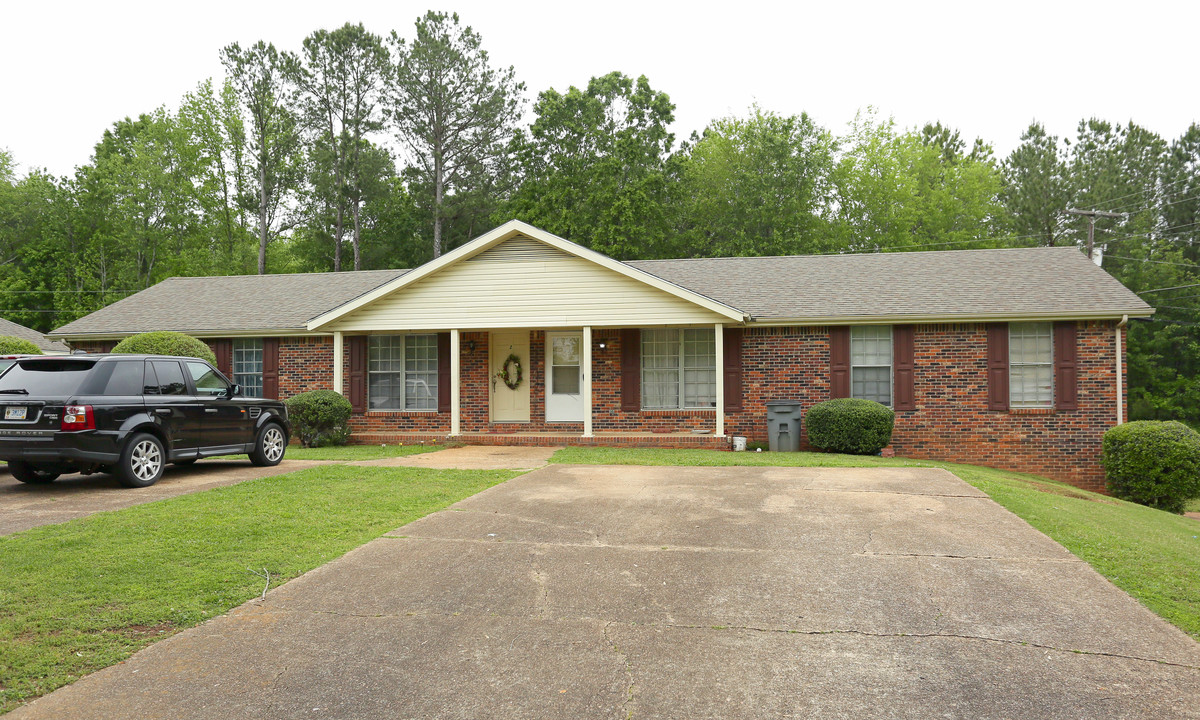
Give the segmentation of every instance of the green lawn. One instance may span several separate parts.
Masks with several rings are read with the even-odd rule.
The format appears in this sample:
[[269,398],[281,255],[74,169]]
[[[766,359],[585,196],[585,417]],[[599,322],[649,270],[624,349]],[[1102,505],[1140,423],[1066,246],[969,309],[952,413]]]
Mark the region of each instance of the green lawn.
[[924,466],[946,468],[1058,542],[1153,611],[1200,640],[1200,521],[1118,500],[1041,477],[976,466],[930,461],[814,453],[735,453],[706,450],[671,450],[568,447],[555,453],[550,462],[577,464],[611,464],[710,466],[756,465],[860,467]]
[[323,564],[388,531],[519,474],[512,471],[470,471],[324,466],[100,514],[84,519],[0,537],[0,713],[101,668],[117,663],[151,642],[225,612],[263,592],[264,579],[252,573],[268,569],[273,587]]
[[[289,445],[285,452],[285,459],[300,460],[344,461],[345,462],[382,459],[427,453],[445,449],[445,446],[413,444],[415,445],[352,445],[311,448],[304,448],[297,445]],[[249,458],[246,454],[208,458],[212,460],[244,460]]]

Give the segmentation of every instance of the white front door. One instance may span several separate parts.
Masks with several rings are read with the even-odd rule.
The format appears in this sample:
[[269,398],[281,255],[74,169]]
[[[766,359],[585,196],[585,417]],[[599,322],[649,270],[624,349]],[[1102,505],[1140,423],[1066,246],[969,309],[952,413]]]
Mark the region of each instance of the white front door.
[[546,337],[546,388],[545,413],[547,422],[582,422],[584,418],[584,409],[581,392],[583,376],[582,361],[583,357],[582,338],[581,333],[555,333],[547,332]]

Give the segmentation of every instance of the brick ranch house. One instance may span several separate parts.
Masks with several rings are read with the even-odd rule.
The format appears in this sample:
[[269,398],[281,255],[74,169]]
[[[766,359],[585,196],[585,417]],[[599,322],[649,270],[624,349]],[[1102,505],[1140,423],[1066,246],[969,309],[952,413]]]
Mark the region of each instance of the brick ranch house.
[[[727,448],[735,435],[766,442],[765,402],[796,399],[805,407],[835,397],[863,397],[887,404],[897,412],[893,446],[898,455],[973,463],[1039,473],[1093,489],[1103,486],[1098,459],[1103,431],[1123,421],[1125,404],[1124,329],[1129,318],[1150,316],[1154,310],[1074,248],[1052,248],[620,262],[516,220],[416,269],[258,276],[172,278],[56,330],[49,335],[82,350],[107,351],[119,338],[150,330],[177,330],[204,339],[215,350],[221,370],[251,393],[279,399],[322,387],[346,394],[355,409],[351,424],[356,442],[412,442],[452,438],[476,444],[550,444]],[[508,382],[496,374],[507,366]]]

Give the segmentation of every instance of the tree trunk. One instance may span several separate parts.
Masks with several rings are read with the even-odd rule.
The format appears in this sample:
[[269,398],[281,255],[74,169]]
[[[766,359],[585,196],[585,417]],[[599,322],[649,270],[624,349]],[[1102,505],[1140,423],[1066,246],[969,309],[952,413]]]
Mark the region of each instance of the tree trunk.
[[260,192],[259,215],[259,243],[258,266],[258,274],[265,275],[266,263],[266,252],[268,240],[267,223],[267,208],[266,165],[265,161],[260,161],[259,170]]
[[360,213],[359,200],[355,198],[352,209],[353,223],[353,234],[352,241],[353,245],[354,267],[355,272],[361,269],[360,234],[361,230],[360,221]]
[[441,233],[442,225],[442,206],[444,189],[443,180],[443,172],[442,161],[440,157],[435,157],[435,195],[434,216],[433,259],[439,258],[442,253]]

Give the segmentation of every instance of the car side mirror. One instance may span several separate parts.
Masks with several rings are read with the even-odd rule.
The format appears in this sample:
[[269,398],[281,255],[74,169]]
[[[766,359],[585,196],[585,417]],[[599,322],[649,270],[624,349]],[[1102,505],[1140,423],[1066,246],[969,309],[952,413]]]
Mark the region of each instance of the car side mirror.
[[231,384],[227,389],[225,396],[227,398],[233,398],[241,393],[241,386],[238,384]]

